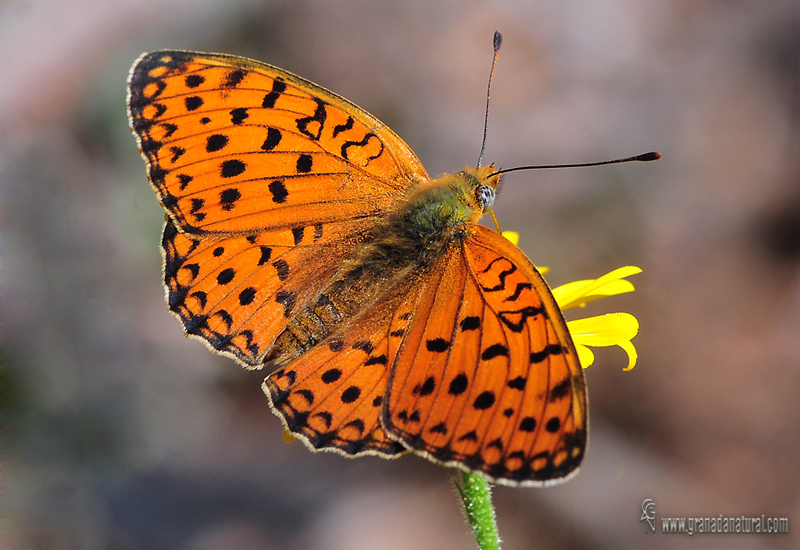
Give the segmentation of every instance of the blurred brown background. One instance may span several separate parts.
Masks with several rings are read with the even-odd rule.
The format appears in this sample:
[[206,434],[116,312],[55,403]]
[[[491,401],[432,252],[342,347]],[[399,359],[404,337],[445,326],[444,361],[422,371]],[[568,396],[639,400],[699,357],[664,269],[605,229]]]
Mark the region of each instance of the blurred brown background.
[[[665,156],[657,163],[508,175],[496,211],[504,227],[521,231],[521,246],[537,264],[551,266],[551,284],[592,277],[627,263],[641,266],[636,293],[594,303],[587,313],[626,310],[640,318],[639,364],[627,374],[620,349],[601,350],[588,375],[592,437],[582,473],[565,485],[546,489],[497,488],[495,495],[505,548],[798,548],[800,542],[800,4],[795,0],[759,2],[684,1],[484,2],[255,1],[12,0],[0,5],[0,176],[2,183],[3,477],[0,543],[4,548],[247,549],[474,548],[446,471],[419,458],[350,460],[281,441],[281,426],[258,387],[265,373],[247,372],[185,337],[164,304],[158,245],[163,218],[125,119],[125,85],[129,67],[142,51],[183,48],[245,55],[289,69],[347,97],[382,119],[412,146],[433,176],[474,164],[480,147],[484,97],[494,29],[506,37],[495,79],[486,160],[501,165],[598,160],[656,149]],[[789,516],[789,535],[645,535],[640,511],[644,498],[654,499],[658,516]]]

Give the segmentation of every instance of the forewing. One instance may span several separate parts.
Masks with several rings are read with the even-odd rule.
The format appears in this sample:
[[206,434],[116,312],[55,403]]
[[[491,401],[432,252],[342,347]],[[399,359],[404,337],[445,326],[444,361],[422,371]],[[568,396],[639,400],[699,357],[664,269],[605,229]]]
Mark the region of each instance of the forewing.
[[180,231],[199,236],[246,234],[290,226],[304,226],[347,218],[376,216],[390,207],[408,185],[429,178],[411,149],[385,125],[349,101],[293,74],[269,65],[233,56],[181,51],[159,51],[143,55],[133,66],[129,80],[128,102],[130,123],[148,167],[148,176],[162,204]]

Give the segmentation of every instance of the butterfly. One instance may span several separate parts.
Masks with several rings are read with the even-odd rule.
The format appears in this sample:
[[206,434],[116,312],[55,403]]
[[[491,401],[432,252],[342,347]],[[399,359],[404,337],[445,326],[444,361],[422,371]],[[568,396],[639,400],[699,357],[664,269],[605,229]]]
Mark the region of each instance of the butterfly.
[[545,281],[525,254],[499,233],[477,223],[493,205],[501,176],[492,164],[431,179],[412,150],[394,132],[354,103],[285,70],[241,57],[185,51],[158,51],[142,55],[131,68],[128,96],[129,122],[147,166],[148,178],[167,216],[162,239],[166,301],[189,336],[250,369],[271,369],[262,386],[273,410],[288,430],[314,450],[334,451],[348,456],[373,455],[395,457],[408,452],[509,485],[544,485],[574,475],[585,453],[587,437],[587,398],[584,376],[565,321]]

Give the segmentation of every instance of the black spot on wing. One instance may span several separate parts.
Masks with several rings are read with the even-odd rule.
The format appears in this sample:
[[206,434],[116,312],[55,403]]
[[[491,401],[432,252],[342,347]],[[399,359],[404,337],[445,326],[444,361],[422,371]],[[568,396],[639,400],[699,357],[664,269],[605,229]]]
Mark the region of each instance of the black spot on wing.
[[342,372],[341,370],[335,368],[331,368],[323,373],[321,376],[322,381],[326,384],[332,383],[340,379]]
[[290,270],[289,265],[284,259],[279,259],[274,261],[272,265],[276,270],[278,278],[282,281],[286,280],[289,276]]
[[384,145],[374,134],[368,132],[361,141],[346,141],[341,148],[341,156],[346,159],[349,159],[349,149],[352,147],[365,147],[372,138],[376,139],[379,145],[379,149],[378,152],[372,155],[367,158],[367,163],[379,157],[383,153]]
[[232,88],[238,86],[244,78],[246,76],[246,72],[240,69],[233,69],[226,74],[224,82],[222,84],[222,88]]
[[184,81],[186,86],[189,88],[196,88],[205,82],[205,78],[201,75],[197,74],[192,74],[186,76]]
[[354,122],[353,118],[349,115],[347,120],[344,124],[336,125],[334,128],[332,135],[333,138],[336,138],[339,133],[346,131],[353,128]]
[[480,318],[476,316],[470,316],[463,318],[459,325],[462,331],[476,330],[476,329],[480,328]]
[[[510,274],[514,273],[517,269],[515,265],[509,262],[510,266],[509,268],[504,270],[498,274],[499,281],[497,285],[490,287],[488,287],[481,285],[481,288],[486,292],[496,292],[505,289],[505,280]],[[493,268],[495,263],[501,261],[508,262],[508,260],[504,258],[498,257],[489,264],[481,273],[488,273]]]
[[327,411],[321,411],[313,414],[311,417],[314,418],[319,418],[326,425],[326,429],[330,428],[332,421],[332,414]]
[[277,100],[281,94],[285,92],[287,86],[283,81],[278,78],[276,78],[273,82],[272,90],[267,94],[265,96],[262,102],[262,108],[273,108]]
[[213,134],[206,139],[206,152],[210,152],[208,153],[219,151],[226,147],[229,142],[229,136],[222,134]]
[[261,255],[258,264],[260,266],[266,264],[271,259],[272,250],[270,247],[261,245],[260,248]]
[[561,420],[557,417],[553,417],[548,420],[545,426],[545,430],[550,433],[554,433],[558,432],[561,426]]
[[201,107],[204,102],[202,98],[198,96],[192,96],[184,98],[184,104],[187,111],[193,111]]
[[201,213],[199,212],[203,207],[205,203],[205,200],[201,198],[192,198],[190,202],[191,204],[189,213],[194,216],[197,221],[202,221],[206,217],[206,213]]
[[504,357],[508,357],[509,351],[505,345],[497,343],[490,346],[482,352],[481,359],[484,360],[490,360],[494,358],[502,356]]
[[494,393],[490,391],[484,391],[476,398],[473,404],[473,408],[480,410],[484,410],[489,408],[494,405],[496,398]]
[[307,173],[311,172],[313,164],[313,157],[309,154],[303,153],[299,155],[299,156],[296,162],[296,173]]
[[503,323],[512,331],[516,333],[521,332],[528,319],[544,313],[544,307],[539,307],[527,306],[518,310],[510,310],[498,312],[498,316]]
[[297,127],[299,131],[311,139],[315,141],[319,140],[325,123],[327,118],[326,105],[321,99],[313,98],[317,105],[314,115],[309,117],[301,117],[296,120]]
[[189,297],[196,299],[201,309],[205,309],[207,302],[207,293],[202,291],[195,291],[189,295]]
[[360,419],[355,419],[343,425],[343,428],[352,428],[356,430],[361,434],[363,434],[365,430],[365,426],[364,422]]
[[497,438],[487,444],[487,448],[495,448],[501,451],[503,450],[503,444],[501,439]]
[[450,342],[442,338],[436,338],[427,340],[426,345],[426,349],[429,351],[439,353],[443,352],[449,349],[450,345]]
[[412,393],[415,395],[422,397],[432,394],[435,389],[436,385],[434,377],[429,377],[421,384],[419,384],[413,388]]
[[240,305],[245,306],[251,304],[254,300],[257,292],[255,288],[249,287],[241,291],[239,295],[239,299]]
[[162,123],[161,125],[163,129],[164,127],[165,132],[164,137],[171,137],[178,128],[179,127],[175,124],[171,123]]
[[448,431],[446,424],[442,422],[430,428],[429,431],[431,433],[435,433],[445,435],[449,432]]
[[312,404],[315,398],[315,397],[312,391],[307,389],[300,389],[293,392],[297,395],[301,396],[306,401],[308,405]]
[[541,363],[551,355],[561,355],[564,351],[560,344],[550,344],[541,350],[537,352],[532,352],[530,355],[530,361],[533,365],[533,363]]
[[527,378],[522,376],[517,376],[507,382],[507,386],[512,389],[523,390],[525,387],[527,382]]
[[531,432],[535,431],[537,424],[537,420],[533,417],[525,417],[520,421],[519,428],[522,431],[527,432]]
[[361,395],[361,390],[356,386],[351,386],[344,390],[341,395],[340,398],[343,403],[347,404],[355,402]]
[[525,283],[521,282],[517,284],[517,285],[514,293],[510,296],[504,299],[504,301],[516,301],[520,297],[522,290],[530,290],[532,287],[531,283],[523,282]]
[[221,271],[217,276],[217,283],[224,286],[230,283],[234,278],[236,273],[233,268],[226,268]]
[[276,128],[270,127],[267,131],[267,136],[261,146],[261,150],[268,152],[276,148],[279,143],[280,143],[282,138],[282,134],[280,130]]
[[235,125],[240,125],[250,116],[246,108],[240,107],[239,108],[235,108],[230,111],[231,119],[231,123]]
[[463,393],[467,390],[469,383],[468,379],[466,375],[462,373],[460,373],[453,378],[450,383],[448,390],[449,394],[454,395],[459,395]]
[[236,159],[229,159],[222,162],[220,166],[220,176],[223,178],[231,178],[237,176],[241,174],[245,171],[246,167],[245,163],[240,160]]
[[552,388],[549,393],[548,400],[550,402],[554,402],[563,399],[572,393],[572,388],[571,379],[567,377]]
[[194,279],[198,276],[200,270],[200,266],[198,264],[194,263],[190,263],[188,264],[184,264],[180,267],[189,271],[193,280]]
[[285,202],[289,194],[282,180],[272,180],[268,185],[269,190],[272,195],[272,199],[274,203],[280,204]]
[[173,164],[184,154],[186,153],[186,149],[182,147],[176,146],[169,147],[172,154],[170,161]]
[[184,190],[187,186],[193,179],[193,177],[189,175],[183,174],[178,174],[177,177],[179,181],[180,185],[179,189]]
[[235,203],[241,198],[241,194],[239,190],[235,188],[227,188],[220,192],[220,205],[223,210],[228,211],[232,210],[235,206]]
[[291,230],[293,236],[294,244],[295,246],[300,244],[303,240],[305,227],[293,227]]

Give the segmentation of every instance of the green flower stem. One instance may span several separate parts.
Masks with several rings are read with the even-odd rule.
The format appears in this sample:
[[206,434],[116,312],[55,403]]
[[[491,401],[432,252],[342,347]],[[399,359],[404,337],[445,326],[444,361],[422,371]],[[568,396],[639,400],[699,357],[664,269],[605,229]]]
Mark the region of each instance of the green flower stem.
[[466,517],[474,533],[479,550],[501,550],[500,541],[495,512],[491,498],[491,489],[487,481],[481,476],[460,471],[453,481],[456,488],[462,500]]

